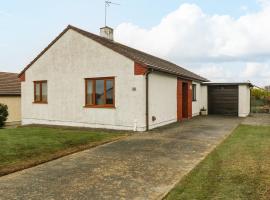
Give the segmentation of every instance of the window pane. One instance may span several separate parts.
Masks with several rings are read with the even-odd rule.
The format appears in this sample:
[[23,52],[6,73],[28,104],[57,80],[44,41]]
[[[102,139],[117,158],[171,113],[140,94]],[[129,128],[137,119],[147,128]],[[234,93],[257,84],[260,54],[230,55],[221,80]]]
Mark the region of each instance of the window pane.
[[87,92],[86,96],[87,94],[86,99],[86,104],[88,105],[92,105],[93,103],[93,81],[91,80],[87,80]]
[[106,104],[104,102],[104,80],[96,80],[96,90],[95,101],[96,105],[102,105]]
[[114,90],[113,85],[113,80],[106,80],[106,104],[113,104],[113,95],[114,91],[112,90]]
[[35,83],[35,100],[36,102],[41,101],[40,94],[40,83]]
[[196,84],[192,85],[192,90],[193,98],[192,96],[193,101],[196,101],[196,85],[194,85]]
[[47,82],[42,82],[42,102],[47,102]]

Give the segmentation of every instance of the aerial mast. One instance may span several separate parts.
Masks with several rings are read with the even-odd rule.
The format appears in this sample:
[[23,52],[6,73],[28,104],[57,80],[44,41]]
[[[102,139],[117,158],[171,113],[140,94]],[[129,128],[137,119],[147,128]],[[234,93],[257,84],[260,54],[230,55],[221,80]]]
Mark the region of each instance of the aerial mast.
[[107,25],[107,8],[111,6],[112,5],[120,5],[120,4],[109,1],[106,0],[105,3],[105,28]]

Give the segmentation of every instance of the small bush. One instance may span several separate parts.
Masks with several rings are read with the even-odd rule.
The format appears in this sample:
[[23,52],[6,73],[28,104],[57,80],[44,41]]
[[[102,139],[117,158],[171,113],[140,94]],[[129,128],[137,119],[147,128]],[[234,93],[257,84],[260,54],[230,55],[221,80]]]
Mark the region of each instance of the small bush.
[[3,127],[6,121],[9,114],[8,111],[8,106],[0,103],[0,127]]

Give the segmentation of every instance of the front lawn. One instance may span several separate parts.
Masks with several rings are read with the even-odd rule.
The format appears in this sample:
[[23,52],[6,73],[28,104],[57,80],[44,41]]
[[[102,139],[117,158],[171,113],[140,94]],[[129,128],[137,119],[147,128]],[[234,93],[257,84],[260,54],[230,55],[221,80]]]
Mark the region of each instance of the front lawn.
[[58,128],[34,127],[19,127],[21,128],[7,129],[0,129],[0,176],[22,169],[42,163],[66,155],[104,143],[115,140],[121,137],[125,136],[125,134],[112,132],[91,130],[86,130]]
[[171,191],[165,199],[171,200],[184,199],[182,200],[222,199],[231,200],[236,199],[251,200],[270,199],[270,127],[242,125],[236,129],[232,135],[228,138],[190,173]]

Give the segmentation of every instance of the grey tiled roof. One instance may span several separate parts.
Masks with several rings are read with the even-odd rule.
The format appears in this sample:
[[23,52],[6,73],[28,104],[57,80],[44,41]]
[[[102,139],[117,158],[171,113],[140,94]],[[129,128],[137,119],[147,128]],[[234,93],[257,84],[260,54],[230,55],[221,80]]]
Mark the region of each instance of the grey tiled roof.
[[143,64],[152,69],[167,73],[173,74],[180,77],[188,79],[195,80],[202,82],[208,82],[208,80],[194,73],[175,64],[165,60],[146,53],[127,46],[119,43],[94,34],[83,30],[73,26],[69,25],[62,33],[43,50],[30,64],[25,67],[19,75],[20,76],[34,63],[64,34],[69,30],[71,29],[109,48],[118,53],[127,57],[132,60],[141,64]]
[[69,28],[75,31],[80,33],[85,36],[92,39],[97,42],[131,59],[139,63],[145,64],[145,65],[149,66],[154,69],[169,73],[184,77],[189,79],[193,79],[198,80],[203,82],[207,82],[208,80],[194,73],[166,60],[162,59],[146,53],[127,46],[105,38],[86,31],[80,29],[73,26],[69,26]]
[[20,81],[18,77],[18,74],[16,73],[0,72],[0,96],[6,95],[19,96],[21,95],[21,86]]

